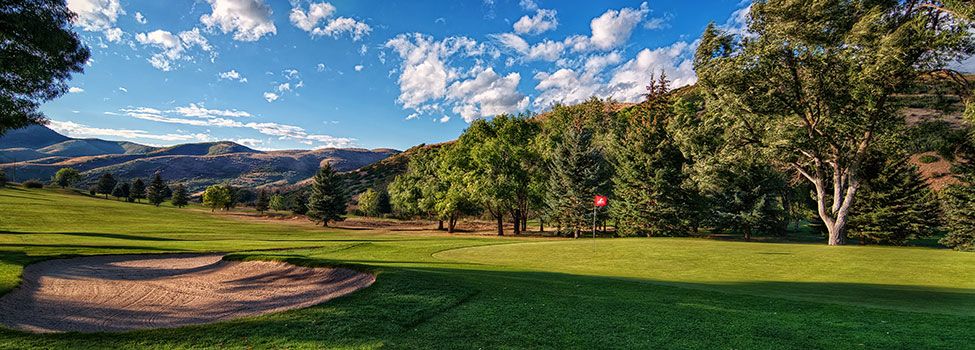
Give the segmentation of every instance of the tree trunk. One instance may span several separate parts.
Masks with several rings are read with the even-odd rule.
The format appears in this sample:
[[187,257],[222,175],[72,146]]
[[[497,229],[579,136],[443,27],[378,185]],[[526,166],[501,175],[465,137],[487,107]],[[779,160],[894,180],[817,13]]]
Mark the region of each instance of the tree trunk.
[[444,222],[443,220],[439,220],[438,229],[439,230],[444,230]]
[[521,219],[520,210],[517,209],[512,212],[513,221],[514,225],[513,231],[515,235],[519,235],[521,232]]
[[544,233],[544,224],[542,219],[540,217],[539,220],[539,231],[540,233]]
[[503,224],[503,217],[502,215],[498,215],[497,218],[497,233],[499,236],[503,236],[504,235]]
[[456,218],[454,217],[450,217],[448,223],[448,228],[447,230],[449,234],[453,234],[455,231],[456,222]]
[[751,237],[751,228],[746,228],[744,232],[746,241],[750,241]]

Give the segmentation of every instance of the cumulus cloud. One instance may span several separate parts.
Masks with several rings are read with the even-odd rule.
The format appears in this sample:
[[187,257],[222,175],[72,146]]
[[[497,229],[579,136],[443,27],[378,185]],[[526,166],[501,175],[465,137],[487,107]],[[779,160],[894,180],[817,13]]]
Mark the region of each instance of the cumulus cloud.
[[234,70],[231,70],[231,71],[219,73],[218,76],[221,79],[236,80],[243,83],[249,81],[239,73]]
[[513,26],[514,32],[521,34],[540,34],[550,30],[554,30],[558,25],[556,17],[557,12],[555,10],[541,9],[537,9],[535,16],[530,17],[526,15],[520,18]]
[[646,2],[643,2],[639,9],[625,8],[618,11],[610,9],[602,15],[592,20],[590,25],[592,32],[590,43],[598,49],[603,50],[609,50],[620,46],[627,41],[636,25],[642,21],[650,11]]
[[116,22],[119,15],[125,14],[118,0],[68,0],[67,5],[70,10],[78,15],[76,20],[75,25],[86,31],[101,31],[110,29]]
[[120,28],[112,28],[104,31],[103,33],[106,39],[110,42],[120,42],[122,41],[122,37],[124,33]]
[[546,39],[542,42],[531,45],[519,36],[511,33],[503,33],[501,34],[492,34],[488,36],[497,41],[502,45],[514,51],[520,55],[525,59],[530,61],[539,60],[553,62],[558,60],[566,47],[565,43]]
[[50,120],[47,126],[60,133],[73,137],[119,137],[129,139],[152,139],[166,141],[185,141],[197,139],[202,140],[210,139],[209,135],[200,133],[192,134],[151,134],[143,130],[98,128],[72,122],[68,121],[62,121]]
[[[299,6],[292,8],[289,17],[291,23],[297,27],[310,33],[314,36],[329,36],[335,38],[347,33],[354,41],[358,41],[364,36],[368,35],[372,30],[371,26],[363,22],[347,17],[329,18],[335,13],[336,9],[332,4],[325,2],[321,3],[311,3],[306,11]],[[319,22],[325,21],[325,26],[318,27]]]
[[531,11],[537,10],[539,8],[537,4],[532,0],[520,0],[519,4],[524,10]]
[[208,28],[218,27],[225,34],[233,32],[235,40],[244,41],[255,41],[268,34],[276,34],[276,28],[271,18],[272,9],[261,0],[206,0],[211,5],[212,13],[201,16],[200,21]]
[[136,12],[134,16],[134,18],[137,22],[141,24],[145,24],[147,23],[147,19],[140,13],[142,12]]
[[360,71],[365,67],[362,65],[358,65],[354,66],[355,71]]
[[118,90],[124,92],[128,92],[128,90],[124,87],[119,87]]
[[189,60],[193,58],[184,54],[184,51],[194,46],[198,46],[202,51],[209,51],[212,49],[208,42],[201,34],[197,27],[190,31],[184,31],[177,34],[162,30],[157,30],[152,32],[135,34],[135,38],[138,43],[155,47],[161,50],[161,51],[152,55],[148,60],[154,67],[165,71],[169,71],[175,68],[175,62],[179,60]]
[[494,72],[491,67],[479,72],[475,78],[463,81],[457,81],[450,85],[447,92],[447,99],[456,103],[451,111],[460,115],[468,123],[478,118],[492,116],[504,113],[515,113],[528,107],[529,98],[516,90],[521,76],[517,73],[511,73],[503,77]]
[[263,96],[268,102],[272,102],[276,100],[280,97],[278,94],[270,92],[264,92]]
[[478,44],[475,40],[465,37],[449,37],[436,42],[431,36],[415,33],[413,34],[401,34],[385,43],[385,47],[393,49],[402,60],[398,81],[401,92],[397,100],[406,108],[420,108],[422,104],[428,101],[441,98],[445,95],[448,83],[462,77],[464,71],[448,66],[452,56],[458,55],[470,57],[483,54],[485,49],[483,44]]
[[84,89],[77,87],[70,87],[68,91],[70,93],[81,93],[85,91]]
[[411,113],[410,115],[405,118],[405,120],[417,119],[419,116],[419,114],[417,113]]
[[322,63],[318,63],[316,67],[317,71],[320,72],[324,71],[325,69],[325,65]]
[[441,123],[445,123],[448,122],[451,118],[450,116],[444,115],[439,119],[440,124]]

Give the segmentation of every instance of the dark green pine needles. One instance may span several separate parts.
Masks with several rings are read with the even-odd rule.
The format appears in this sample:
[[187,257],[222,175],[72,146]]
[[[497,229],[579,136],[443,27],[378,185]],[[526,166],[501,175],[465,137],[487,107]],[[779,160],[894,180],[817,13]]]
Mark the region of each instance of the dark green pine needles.
[[341,182],[336,171],[327,163],[315,174],[311,189],[311,194],[307,206],[308,211],[306,215],[309,219],[324,226],[330,221],[343,221],[342,215],[346,213],[347,196],[340,186]]

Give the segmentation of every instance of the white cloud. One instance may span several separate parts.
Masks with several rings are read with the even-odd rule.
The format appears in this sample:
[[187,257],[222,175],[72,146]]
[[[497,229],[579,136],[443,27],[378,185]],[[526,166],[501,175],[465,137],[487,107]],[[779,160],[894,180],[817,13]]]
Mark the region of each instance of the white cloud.
[[445,115],[443,115],[439,120],[440,123],[444,123],[448,122],[451,118],[449,116]]
[[529,11],[533,11],[538,9],[538,5],[532,0],[522,0],[518,3],[523,9]]
[[358,65],[354,66],[355,71],[360,71],[365,67],[362,65]]
[[368,47],[364,44],[362,45],[361,46],[359,51],[360,55],[360,56],[364,56],[368,51]]
[[557,12],[554,10],[538,9],[534,17],[525,16],[521,17],[513,26],[514,32],[521,34],[540,34],[547,31],[555,29],[558,25],[556,17]]
[[152,55],[148,60],[154,67],[166,71],[172,70],[176,61],[181,60],[191,60],[190,56],[184,55],[184,51],[195,45],[200,47],[204,51],[209,51],[212,49],[208,42],[201,34],[198,28],[195,28],[191,31],[184,31],[176,35],[164,30],[158,30],[147,33],[140,33],[135,35],[136,41],[141,44],[153,46],[162,50],[162,51]]
[[343,17],[339,17],[333,20],[330,20],[326,26],[322,28],[314,28],[311,35],[326,35],[335,38],[343,34],[348,33],[354,41],[358,41],[364,36],[369,34],[373,29],[367,24],[351,18]]
[[312,31],[317,25],[320,20],[330,17],[336,10],[334,6],[329,3],[311,3],[307,12],[298,7],[293,8],[290,13],[289,18],[293,25],[306,31]]
[[67,5],[70,10],[78,15],[76,20],[75,25],[87,31],[102,31],[110,29],[116,22],[119,15],[125,14],[118,0],[68,0]]
[[278,99],[280,96],[274,93],[270,92],[264,92],[263,96],[268,102],[272,102]]
[[63,121],[50,120],[48,126],[59,133],[74,137],[118,137],[130,139],[152,139],[166,141],[184,141],[196,139],[206,139],[210,136],[202,133],[192,134],[150,134],[143,130],[97,128],[68,121]]
[[272,9],[261,0],[206,0],[211,5],[212,13],[201,16],[200,21],[209,28],[218,27],[225,34],[234,32],[234,39],[241,41],[255,41],[268,34],[276,34],[276,28],[271,18]]
[[231,70],[231,71],[219,73],[218,76],[221,80],[222,79],[236,80],[243,83],[249,81],[239,73],[234,70]]
[[[251,117],[252,115],[246,111],[232,110],[224,110],[208,109],[192,103],[186,107],[176,107],[175,109],[165,112],[170,113],[175,113],[189,117],[195,117],[207,119],[214,119],[218,117]],[[155,113],[160,113],[159,111],[155,111]]]
[[135,20],[139,23],[141,24],[145,24],[147,23],[147,19],[146,19],[141,12],[136,12],[134,16]]
[[236,142],[236,143],[250,147],[255,147],[264,144],[264,141],[259,139],[247,138],[240,138],[242,139],[237,139],[233,141]]
[[77,87],[70,87],[68,91],[70,93],[81,93],[85,91],[84,89]]
[[275,89],[280,92],[289,91],[291,91],[291,88],[290,83],[285,83],[278,85]]
[[542,60],[552,62],[558,60],[562,53],[565,47],[564,43],[561,42],[557,42],[546,39],[545,41],[532,45],[528,53],[527,58],[530,60]]
[[639,9],[624,8],[620,10],[609,10],[599,17],[592,20],[590,25],[592,30],[592,35],[590,39],[591,44],[597,48],[603,50],[609,50],[620,46],[628,40],[633,30],[646,16],[649,12],[649,8],[646,2],[643,2]]
[[405,120],[417,119],[419,116],[419,114],[417,113],[412,113],[408,116],[407,116]]
[[724,24],[719,26],[719,29],[735,35],[747,35],[747,28],[749,16],[750,16],[751,5],[749,2],[748,6],[735,10]]
[[120,28],[112,28],[104,31],[103,33],[106,39],[110,42],[120,42],[122,41],[122,37],[124,33]]
[[488,68],[478,73],[474,79],[455,82],[449,87],[447,94],[447,100],[457,101],[452,110],[455,113],[460,114],[463,119],[469,123],[475,119],[483,117],[488,117],[504,113],[515,113],[528,107],[530,99],[516,90],[521,76],[517,73],[511,73],[503,77],[494,72],[493,68]]
[[450,58],[457,54],[470,57],[482,55],[485,49],[483,44],[478,44],[475,40],[464,37],[449,37],[437,42],[431,36],[415,33],[413,34],[401,34],[385,43],[385,47],[390,48],[397,52],[402,61],[398,82],[400,86],[401,93],[397,100],[406,108],[420,108],[422,104],[430,100],[442,98],[445,94],[448,83],[462,77],[463,71],[449,66]]
[[523,55],[529,54],[530,45],[526,41],[519,36],[515,34],[509,33],[505,33],[501,34],[495,34],[487,35],[491,38],[500,42],[504,46],[509,48]]
[[124,92],[128,92],[128,90],[127,89],[123,87],[119,87],[118,90]]
[[325,69],[325,65],[323,63],[319,63],[318,65],[317,63],[317,71],[320,72],[324,71]]

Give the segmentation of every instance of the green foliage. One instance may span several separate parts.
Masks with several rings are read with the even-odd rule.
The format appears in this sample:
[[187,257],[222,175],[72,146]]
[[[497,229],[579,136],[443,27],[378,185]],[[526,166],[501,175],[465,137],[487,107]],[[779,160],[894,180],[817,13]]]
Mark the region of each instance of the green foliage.
[[165,199],[165,192],[167,188],[166,184],[161,178],[161,176],[157,173],[154,177],[149,186],[147,190],[147,199],[152,205],[159,206]]
[[942,204],[944,208],[946,228],[948,232],[939,242],[944,245],[961,251],[975,251],[975,163],[975,159],[968,159],[968,163],[961,165],[957,177],[961,183],[951,185],[942,191]]
[[23,188],[33,188],[37,189],[45,187],[41,181],[34,179],[30,179],[32,180],[27,180],[22,183]]
[[65,167],[67,168],[62,168],[52,177],[51,181],[52,185],[56,185],[62,187],[60,188],[65,188],[74,184],[80,181],[81,177],[80,173],[76,169],[69,167]]
[[936,156],[926,154],[919,157],[918,161],[923,164],[928,164],[936,162],[940,160],[940,158]]
[[279,194],[275,194],[271,196],[269,203],[269,207],[274,210],[278,211],[285,210],[289,209],[285,201],[285,197]]
[[346,213],[347,200],[347,196],[341,187],[341,182],[336,171],[327,163],[320,168],[314,177],[311,188],[311,193],[308,204],[308,210],[306,214],[309,219],[324,226],[330,221],[341,221],[345,219],[341,216]]
[[2,188],[6,187],[8,181],[4,172],[1,168],[0,171],[0,188]]
[[118,182],[112,175],[111,173],[106,172],[100,177],[97,183],[96,188],[96,192],[99,193],[104,194],[106,198],[110,195],[115,188]]
[[[858,175],[867,152],[883,148],[897,138],[896,132],[903,123],[892,97],[910,88],[924,72],[940,69],[956,58],[972,53],[972,22],[956,13],[941,11],[937,1],[919,1],[917,10],[905,9],[900,1],[826,0],[811,6],[799,0],[761,0],[751,3],[747,35],[728,36],[709,24],[695,55],[695,69],[707,102],[710,123],[722,124],[730,142],[741,145],[758,145],[776,165],[790,166],[816,187],[819,212],[829,231],[829,244],[843,244],[847,216],[863,179]],[[840,182],[828,184],[834,178]]]
[[269,209],[269,197],[266,189],[261,189],[258,195],[254,205],[255,209],[262,213],[262,214]]
[[693,197],[681,187],[686,176],[681,172],[687,161],[666,130],[674,111],[672,99],[668,95],[666,78],[662,75],[659,80],[652,81],[646,96],[647,100],[618,114],[616,136],[611,144],[612,159],[615,171],[613,192],[614,200],[610,209],[616,225],[616,232],[622,236],[663,236],[686,235],[689,230]]
[[189,200],[188,196],[187,191],[183,185],[184,184],[178,184],[175,191],[173,193],[171,202],[175,207],[181,208],[187,205]]
[[299,215],[305,215],[308,211],[308,200],[307,196],[303,190],[298,190],[292,198],[290,208],[294,214]]
[[464,163],[467,158],[464,153],[454,150],[456,144],[435,147],[427,147],[416,150],[407,165],[407,171],[395,178],[388,188],[392,205],[397,214],[402,217],[422,216],[429,215],[446,222],[448,232],[453,233],[457,219],[462,215],[474,213],[476,208],[470,189],[465,186],[464,179],[467,167]]
[[370,188],[358,197],[358,208],[364,215],[372,217],[378,217],[384,214],[390,213],[390,205],[389,196],[384,189],[377,191]]
[[142,179],[136,178],[132,183],[129,190],[129,197],[130,201],[134,201],[138,202],[141,199],[146,198],[146,187]]
[[71,78],[72,73],[81,73],[90,55],[89,49],[83,45],[77,34],[72,31],[72,22],[77,16],[70,11],[63,0],[20,0],[0,2],[0,41],[2,45],[2,63],[0,67],[0,136],[8,130],[21,128],[33,124],[42,124],[46,121],[43,114],[39,109],[40,105],[66,93],[68,89],[66,81]]
[[202,196],[202,204],[207,207],[211,207],[211,212],[218,208],[226,208],[231,199],[231,193],[227,186],[219,185],[210,185],[205,191]]
[[125,182],[117,182],[116,186],[113,189],[111,195],[117,198],[117,200],[121,198],[129,198],[129,193],[130,185]]
[[746,239],[750,239],[752,233],[783,235],[787,225],[786,214],[780,199],[785,192],[785,181],[782,175],[765,162],[750,158],[743,158],[736,161],[725,163],[713,169],[712,181],[704,189],[711,206],[712,217],[708,222],[717,230],[731,230],[744,233]]
[[936,235],[941,213],[935,194],[930,191],[915,167],[910,165],[907,157],[895,157],[891,159],[878,155],[872,155],[865,163],[863,170],[866,180],[858,198],[851,211],[851,218],[848,228],[848,236],[853,239],[858,239],[863,242],[896,245],[903,245],[912,239]]
[[[549,193],[546,200],[552,220],[559,224],[564,232],[578,237],[581,231],[591,228],[593,221],[593,204],[594,196],[609,193],[608,183],[611,172],[608,163],[605,159],[601,148],[594,143],[595,132],[581,123],[569,125],[557,138],[557,143],[550,154],[549,163]],[[587,111],[587,106],[566,107],[556,105],[551,114],[556,115],[572,115]]]

